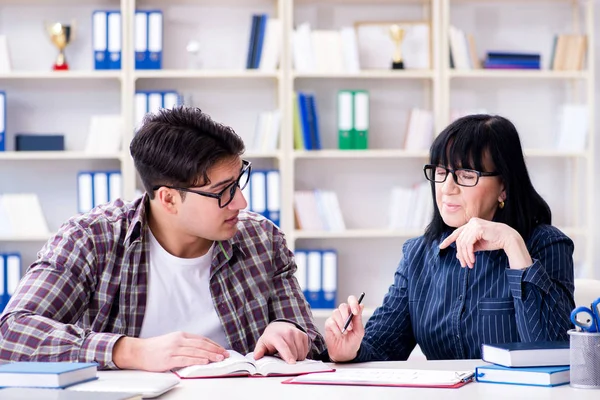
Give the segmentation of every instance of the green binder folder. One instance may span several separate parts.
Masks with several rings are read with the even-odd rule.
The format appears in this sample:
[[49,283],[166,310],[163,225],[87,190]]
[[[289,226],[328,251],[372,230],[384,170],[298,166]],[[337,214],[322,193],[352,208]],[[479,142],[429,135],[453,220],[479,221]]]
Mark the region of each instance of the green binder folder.
[[356,137],[354,143],[355,149],[368,149],[369,117],[369,95],[368,91],[362,90],[354,91],[354,103],[353,107],[354,113],[354,124],[353,122]]
[[354,114],[353,110],[354,96],[352,91],[348,90],[340,90],[338,93],[338,127],[339,149],[342,150],[355,149],[353,126]]

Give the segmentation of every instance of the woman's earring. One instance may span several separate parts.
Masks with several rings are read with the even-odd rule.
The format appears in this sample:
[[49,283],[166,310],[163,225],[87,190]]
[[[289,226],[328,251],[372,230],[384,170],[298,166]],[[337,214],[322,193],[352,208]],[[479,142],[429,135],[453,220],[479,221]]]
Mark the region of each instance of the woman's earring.
[[502,209],[503,209],[505,205],[504,201],[500,201],[499,204],[499,208]]

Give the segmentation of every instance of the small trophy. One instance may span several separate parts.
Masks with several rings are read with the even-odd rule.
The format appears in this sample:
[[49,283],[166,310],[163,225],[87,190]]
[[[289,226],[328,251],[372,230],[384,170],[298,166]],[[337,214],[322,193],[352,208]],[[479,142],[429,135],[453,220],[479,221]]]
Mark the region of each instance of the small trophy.
[[64,51],[65,47],[69,44],[72,38],[72,26],[60,23],[56,23],[46,24],[46,29],[48,33],[53,44],[59,49],[59,53],[56,60],[55,64],[53,66],[53,70],[57,71],[62,70],[69,70],[68,64],[65,57]]
[[389,27],[389,33],[395,45],[395,49],[394,54],[392,61],[392,69],[404,69],[404,66],[402,54],[402,44],[405,34],[405,29],[399,25],[395,24]]

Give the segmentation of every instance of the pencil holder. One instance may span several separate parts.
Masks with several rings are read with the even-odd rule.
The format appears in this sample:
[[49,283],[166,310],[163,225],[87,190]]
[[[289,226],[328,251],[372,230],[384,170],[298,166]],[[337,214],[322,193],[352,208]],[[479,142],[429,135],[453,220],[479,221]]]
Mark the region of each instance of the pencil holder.
[[600,333],[592,333],[583,331],[569,330],[570,340],[570,384],[572,387],[581,388],[600,389]]

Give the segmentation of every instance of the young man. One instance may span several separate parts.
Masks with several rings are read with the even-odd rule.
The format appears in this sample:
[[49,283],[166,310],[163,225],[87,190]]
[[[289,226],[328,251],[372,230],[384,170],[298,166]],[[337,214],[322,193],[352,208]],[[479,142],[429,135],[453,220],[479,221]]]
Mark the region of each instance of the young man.
[[241,138],[230,128],[217,123],[198,109],[181,107],[149,116],[130,144],[131,153],[147,194],[131,203],[115,201],[69,219],[42,249],[37,260],[28,270],[0,319],[0,360],[65,361],[98,362],[100,367],[157,371],[222,360],[228,356],[227,347],[243,353],[253,351],[256,358],[276,353],[289,363],[318,355],[324,348],[323,339],[314,326],[309,308],[294,276],[296,266],[281,231],[265,218],[243,210],[247,204],[241,191],[249,180],[250,163],[241,159],[244,148]]

